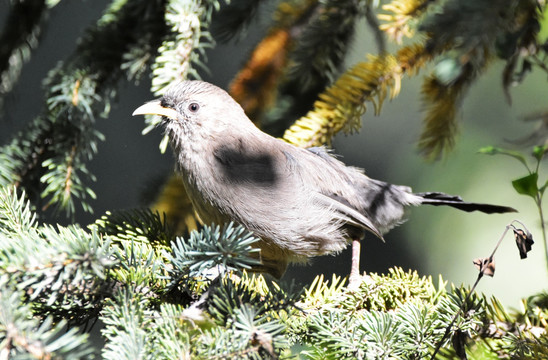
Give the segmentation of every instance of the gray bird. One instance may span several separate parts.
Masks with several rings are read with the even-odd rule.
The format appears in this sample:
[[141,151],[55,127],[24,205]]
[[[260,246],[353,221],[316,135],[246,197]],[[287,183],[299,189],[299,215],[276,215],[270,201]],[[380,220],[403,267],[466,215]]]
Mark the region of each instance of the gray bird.
[[347,166],[322,148],[302,149],[260,131],[248,118],[239,104],[225,91],[209,83],[198,81],[184,81],[173,86],[159,99],[145,104],[135,110],[133,115],[153,114],[162,116],[185,188],[197,214],[204,223],[222,224],[233,221],[242,225],[260,238],[262,270],[281,278],[289,262],[305,262],[310,257],[339,252],[352,242],[353,246],[350,279],[355,282],[359,277],[360,242],[367,231],[382,239],[383,234],[403,221],[407,207],[424,204],[446,205],[465,211],[478,210],[487,213],[516,212],[511,207],[465,202],[459,197],[436,192],[413,193],[409,187],[390,184],[367,177],[361,169]]

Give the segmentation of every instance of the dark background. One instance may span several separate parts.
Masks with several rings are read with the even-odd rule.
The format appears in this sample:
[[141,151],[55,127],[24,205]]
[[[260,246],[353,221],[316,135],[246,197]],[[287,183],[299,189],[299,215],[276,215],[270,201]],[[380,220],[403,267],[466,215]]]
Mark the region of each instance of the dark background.
[[[441,276],[450,282],[471,284],[477,275],[471,259],[489,255],[505,227],[514,217],[524,221],[534,233],[536,243],[529,259],[520,262],[510,234],[497,254],[497,272],[495,278],[482,282],[478,290],[495,295],[510,305],[517,305],[518,299],[546,288],[547,280],[538,218],[532,201],[514,193],[509,181],[526,173],[513,159],[476,154],[479,148],[488,145],[511,146],[504,140],[518,138],[530,133],[533,124],[522,123],[519,119],[528,113],[544,109],[548,103],[545,94],[546,74],[531,74],[522,86],[512,90],[513,106],[505,102],[501,85],[502,64],[495,64],[471,89],[462,108],[460,137],[456,149],[443,161],[428,164],[418,155],[415,144],[421,128],[420,75],[403,81],[401,94],[391,102],[386,102],[379,117],[374,117],[371,107],[364,117],[362,132],[351,136],[338,136],[334,143],[335,150],[346,163],[364,168],[370,177],[411,186],[417,191],[442,191],[461,195],[468,200],[509,205],[518,208],[519,214],[489,216],[475,213],[462,213],[453,209],[425,207],[413,209],[408,222],[386,235],[386,244],[373,237],[367,238],[362,248],[362,269],[372,272],[386,272],[392,265],[417,270],[424,275]],[[92,202],[95,214],[77,213],[76,221],[83,225],[90,223],[108,210],[135,208],[146,204],[146,197],[155,191],[157,182],[174,169],[171,153],[161,154],[158,148],[162,135],[159,129],[145,136],[140,134],[144,126],[142,117],[131,118],[132,110],[152,98],[148,75],[137,85],[122,82],[119,89],[119,97],[108,119],[98,119],[97,126],[107,139],[99,145],[99,153],[88,166],[98,181],[91,185],[99,198]],[[48,22],[43,28],[42,41],[23,70],[19,83],[6,100],[0,124],[0,144],[4,144],[40,111],[44,104],[42,81],[48,71],[71,54],[80,35],[100,17],[107,4],[105,0],[61,2],[51,10]],[[204,74],[203,79],[225,88],[262,35],[269,16],[263,16],[246,38],[226,45],[219,45],[208,53],[209,74]],[[343,254],[312,259],[310,266],[293,266],[285,276],[285,280],[295,279],[299,283],[309,283],[318,273],[347,275],[350,265],[350,254],[348,248]],[[361,24],[347,60],[348,66],[365,59],[365,53],[377,51],[366,26]],[[0,1],[0,28],[3,27],[9,1]],[[66,223],[66,219],[58,218],[51,221]]]

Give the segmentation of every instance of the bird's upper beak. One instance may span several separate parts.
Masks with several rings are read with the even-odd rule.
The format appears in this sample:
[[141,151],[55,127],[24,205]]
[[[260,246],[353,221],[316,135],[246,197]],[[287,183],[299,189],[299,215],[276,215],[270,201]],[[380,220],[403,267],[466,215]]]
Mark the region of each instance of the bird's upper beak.
[[156,100],[144,104],[136,109],[132,114],[132,116],[139,115],[147,115],[145,114],[154,115],[158,115],[166,117],[173,120],[177,119],[177,111],[171,108],[162,106],[160,100]]

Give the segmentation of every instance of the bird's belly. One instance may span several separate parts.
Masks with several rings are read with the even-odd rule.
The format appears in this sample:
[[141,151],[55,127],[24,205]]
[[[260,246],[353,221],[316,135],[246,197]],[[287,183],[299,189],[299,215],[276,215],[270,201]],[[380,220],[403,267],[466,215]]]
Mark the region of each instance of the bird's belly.
[[339,252],[346,248],[350,238],[355,236],[354,232],[349,230],[343,223],[334,221],[329,212],[316,209],[313,203],[301,205],[305,202],[295,198],[296,195],[288,192],[282,200],[274,199],[272,193],[275,189],[255,189],[255,196],[250,196],[243,184],[232,184],[230,201],[227,197],[215,196],[209,199],[203,197],[204,190],[193,186],[190,181],[185,181],[185,186],[196,212],[203,223],[222,225],[229,222],[240,224],[262,240],[257,244],[261,249],[261,257],[266,260],[288,262],[306,262],[307,258]]

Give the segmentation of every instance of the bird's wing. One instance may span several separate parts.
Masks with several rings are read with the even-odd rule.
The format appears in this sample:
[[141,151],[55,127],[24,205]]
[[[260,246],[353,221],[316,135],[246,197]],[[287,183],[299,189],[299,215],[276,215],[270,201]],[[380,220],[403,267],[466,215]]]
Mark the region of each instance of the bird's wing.
[[[230,191],[224,191],[223,196],[232,198],[225,205],[244,202],[249,216],[261,213],[268,209],[270,217],[278,217],[282,219],[290,215],[286,209],[292,205],[301,211],[291,216],[300,215],[303,229],[309,228],[309,223],[322,222],[336,224],[339,228],[350,227],[368,231],[382,239],[382,232],[347,199],[354,198],[355,191],[345,175],[349,170],[328,154],[318,153],[293,147],[276,139],[271,151],[267,151],[269,142],[264,140],[262,147],[256,148],[242,142],[235,142],[216,148],[213,153],[216,160],[216,168],[224,183],[230,183]],[[250,193],[249,188],[255,189]]]
[[[347,175],[352,170],[331,156],[324,148],[298,149],[294,148],[298,153],[291,152],[286,155],[288,162],[294,164],[293,172],[298,174],[305,187],[309,189],[311,194],[314,196],[314,201],[324,207],[332,210],[334,218],[332,219],[336,222],[360,229],[366,230],[383,240],[382,234],[372,221],[359,211],[357,207],[352,204],[352,199],[356,199],[356,193],[355,189]],[[300,159],[297,161],[292,159]]]
[[351,207],[336,199],[321,193],[315,193],[315,200],[317,201],[327,208],[332,209],[334,214],[337,216],[334,220],[339,221],[345,224],[369,231],[379,238],[384,241],[382,234],[369,219]]

